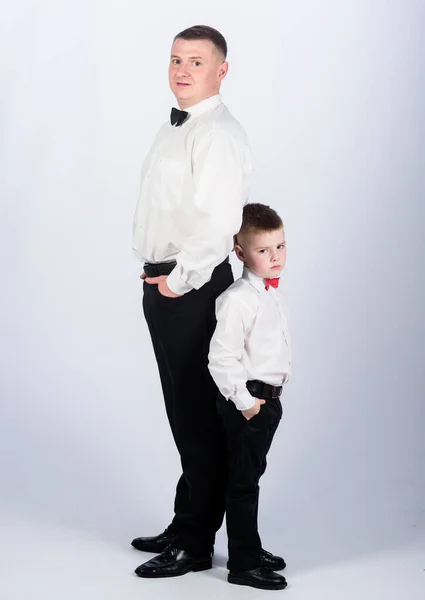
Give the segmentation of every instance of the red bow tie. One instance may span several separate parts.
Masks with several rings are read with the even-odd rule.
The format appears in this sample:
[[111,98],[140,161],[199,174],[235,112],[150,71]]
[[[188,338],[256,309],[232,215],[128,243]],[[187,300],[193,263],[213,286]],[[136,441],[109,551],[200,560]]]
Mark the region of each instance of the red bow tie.
[[273,288],[278,288],[280,278],[265,278],[264,281],[266,290],[268,290],[270,286],[275,287]]

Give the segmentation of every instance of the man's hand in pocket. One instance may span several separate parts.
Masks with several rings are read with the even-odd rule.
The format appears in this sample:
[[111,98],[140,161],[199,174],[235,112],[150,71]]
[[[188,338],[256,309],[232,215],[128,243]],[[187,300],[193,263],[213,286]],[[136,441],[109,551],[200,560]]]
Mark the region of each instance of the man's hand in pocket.
[[170,290],[167,284],[167,277],[166,275],[150,278],[143,273],[140,278],[144,279],[148,284],[158,284],[158,290],[161,295],[171,298],[177,298],[181,295],[176,294]]

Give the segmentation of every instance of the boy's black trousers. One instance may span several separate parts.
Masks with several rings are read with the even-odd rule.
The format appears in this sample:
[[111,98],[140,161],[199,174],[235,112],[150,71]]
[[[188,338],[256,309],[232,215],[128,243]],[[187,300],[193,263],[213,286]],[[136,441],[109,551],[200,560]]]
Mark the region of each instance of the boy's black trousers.
[[226,519],[229,557],[228,568],[234,572],[242,572],[256,568],[261,565],[260,552],[262,547],[258,529],[259,480],[266,468],[266,457],[282,415],[282,406],[279,398],[266,398],[266,403],[261,406],[260,412],[248,421],[232,402],[219,395],[218,402],[218,410],[226,429],[228,448],[228,481],[226,497]]

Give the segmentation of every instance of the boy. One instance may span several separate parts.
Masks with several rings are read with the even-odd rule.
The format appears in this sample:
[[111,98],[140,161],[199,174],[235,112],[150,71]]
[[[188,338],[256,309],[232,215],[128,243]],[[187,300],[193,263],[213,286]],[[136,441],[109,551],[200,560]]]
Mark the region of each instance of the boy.
[[[282,414],[280,398],[282,387],[288,380],[291,368],[290,338],[283,304],[277,289],[280,275],[286,263],[286,248],[283,223],[276,211],[262,204],[255,203],[244,206],[242,226],[235,239],[235,253],[244,264],[243,275],[216,300],[217,325],[210,345],[209,370],[221,393],[218,399],[218,410],[226,428],[229,456],[229,477],[226,501],[226,516],[229,556],[229,582],[264,589],[283,589],[287,585],[284,577],[263,567],[260,556],[261,543],[257,527],[259,480],[266,467],[266,457]],[[282,558],[282,569],[286,565]]]

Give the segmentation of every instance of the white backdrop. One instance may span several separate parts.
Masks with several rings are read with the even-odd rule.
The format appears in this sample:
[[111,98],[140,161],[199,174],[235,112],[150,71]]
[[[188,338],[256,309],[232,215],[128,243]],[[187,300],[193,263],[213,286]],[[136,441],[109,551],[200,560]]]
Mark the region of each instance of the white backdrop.
[[1,99],[1,307],[2,359],[0,432],[1,506],[3,513],[71,527],[126,546],[133,536],[159,532],[170,520],[179,464],[167,423],[152,348],[140,308],[139,266],[131,251],[132,217],[138,194],[140,165],[160,125],[167,119],[173,100],[167,84],[168,55],[173,34],[199,22],[217,27],[228,39],[230,70],[222,90],[226,103],[248,132],[257,162],[252,200],[273,204],[286,220],[288,259],[285,281],[291,308],[294,343],[294,380],[285,392],[285,417],[272,450],[262,488],[261,527],[265,546],[311,567],[400,545],[425,535],[425,447],[423,403],[425,274],[424,209],[424,4],[419,0],[296,0],[263,0],[259,5],[219,0],[204,7],[191,0],[182,5],[161,0],[146,8],[139,0],[20,1],[3,5],[0,23]]

